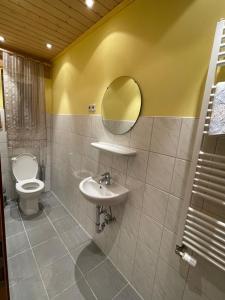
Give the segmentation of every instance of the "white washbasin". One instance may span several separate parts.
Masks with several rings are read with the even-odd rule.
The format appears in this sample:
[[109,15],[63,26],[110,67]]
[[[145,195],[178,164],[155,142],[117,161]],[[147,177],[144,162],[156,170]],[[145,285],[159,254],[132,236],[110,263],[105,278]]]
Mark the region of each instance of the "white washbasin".
[[79,186],[80,191],[87,200],[94,204],[99,205],[109,205],[111,206],[116,205],[126,200],[129,190],[122,186],[116,183],[111,183],[110,185],[100,184],[91,177],[87,177],[89,178],[86,178],[82,181],[81,182]]

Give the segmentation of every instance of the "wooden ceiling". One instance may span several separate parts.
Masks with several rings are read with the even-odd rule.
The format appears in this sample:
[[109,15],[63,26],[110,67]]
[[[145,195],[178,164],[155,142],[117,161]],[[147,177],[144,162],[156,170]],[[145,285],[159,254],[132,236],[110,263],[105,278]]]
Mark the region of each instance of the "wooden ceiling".
[[[42,59],[49,60],[55,56],[67,46],[86,31],[122,1],[123,0],[96,0],[92,9],[87,8],[85,4],[85,0],[0,0],[0,35],[5,38],[5,43],[0,43],[0,47],[12,50],[16,50]],[[51,43],[54,47],[50,50],[46,48],[46,43]]]

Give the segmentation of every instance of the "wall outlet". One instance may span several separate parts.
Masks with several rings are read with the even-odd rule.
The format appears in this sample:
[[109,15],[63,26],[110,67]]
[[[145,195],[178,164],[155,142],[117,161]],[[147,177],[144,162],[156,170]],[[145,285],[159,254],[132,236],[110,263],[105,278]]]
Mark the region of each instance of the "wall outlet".
[[96,104],[89,104],[88,106],[88,110],[91,114],[92,113],[96,112]]

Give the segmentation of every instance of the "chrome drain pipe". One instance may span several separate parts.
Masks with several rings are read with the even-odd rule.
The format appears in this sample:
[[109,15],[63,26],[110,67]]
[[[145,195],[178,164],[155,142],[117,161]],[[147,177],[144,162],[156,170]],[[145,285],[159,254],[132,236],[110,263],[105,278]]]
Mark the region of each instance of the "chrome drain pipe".
[[97,233],[101,233],[104,230],[105,226],[110,224],[111,223],[116,221],[116,219],[112,214],[112,210],[110,206],[108,207],[110,208],[104,208],[103,206],[97,205],[96,206],[96,231]]

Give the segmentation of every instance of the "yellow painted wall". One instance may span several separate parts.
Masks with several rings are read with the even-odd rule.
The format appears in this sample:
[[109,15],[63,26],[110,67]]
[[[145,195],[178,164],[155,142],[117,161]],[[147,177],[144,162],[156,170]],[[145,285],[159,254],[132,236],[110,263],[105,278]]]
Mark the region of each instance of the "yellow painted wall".
[[86,114],[88,103],[97,103],[97,113],[101,112],[101,100],[107,87],[112,80],[119,76],[126,75],[133,77],[139,82],[143,97],[143,104],[142,115],[183,116],[198,116],[207,70],[216,23],[221,17],[225,17],[225,0],[170,0],[136,0],[78,42],[73,44],[54,60],[53,73],[53,114]]

